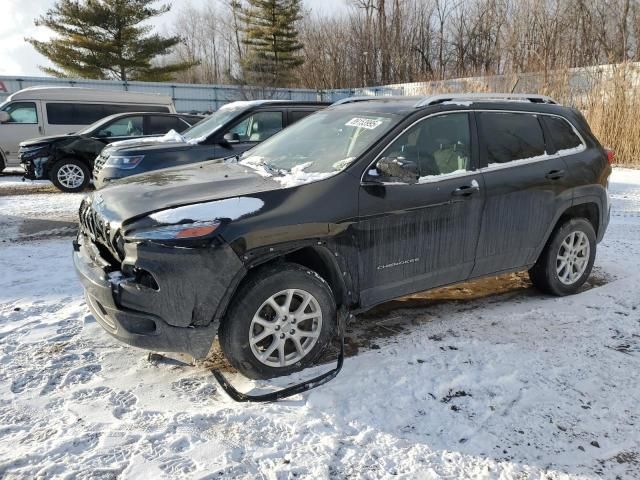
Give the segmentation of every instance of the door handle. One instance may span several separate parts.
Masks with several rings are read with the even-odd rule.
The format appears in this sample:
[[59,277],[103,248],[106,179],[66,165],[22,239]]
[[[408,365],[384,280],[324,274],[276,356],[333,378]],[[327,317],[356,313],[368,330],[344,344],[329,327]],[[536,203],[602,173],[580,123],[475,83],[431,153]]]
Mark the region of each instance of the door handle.
[[474,179],[469,185],[464,185],[457,188],[450,194],[453,196],[461,196],[465,197],[470,196],[480,191],[479,183]]
[[563,178],[565,174],[565,170],[553,170],[548,172],[544,177],[551,180],[555,180]]

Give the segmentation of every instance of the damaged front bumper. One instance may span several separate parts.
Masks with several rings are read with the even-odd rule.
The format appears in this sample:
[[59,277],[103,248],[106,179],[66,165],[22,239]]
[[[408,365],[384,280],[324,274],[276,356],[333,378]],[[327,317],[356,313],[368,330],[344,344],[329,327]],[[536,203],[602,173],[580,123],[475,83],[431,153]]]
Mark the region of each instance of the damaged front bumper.
[[127,244],[126,253],[122,271],[118,270],[101,256],[99,249],[87,236],[80,234],[74,244],[73,258],[76,271],[84,287],[88,306],[98,322],[110,335],[127,344],[148,350],[186,353],[197,359],[206,356],[217,333],[219,321],[216,315],[233,277],[243,268],[241,262],[228,246],[192,249],[168,247],[149,243]]

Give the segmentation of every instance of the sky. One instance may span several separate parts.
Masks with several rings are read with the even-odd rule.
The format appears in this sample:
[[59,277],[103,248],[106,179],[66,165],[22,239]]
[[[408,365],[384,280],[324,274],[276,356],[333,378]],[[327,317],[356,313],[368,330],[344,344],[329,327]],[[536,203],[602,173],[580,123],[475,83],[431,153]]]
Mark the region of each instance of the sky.
[[[0,75],[10,75],[39,76],[44,75],[37,66],[52,66],[48,60],[37,52],[31,45],[24,40],[25,37],[33,37],[39,40],[47,40],[52,34],[46,27],[34,27],[34,19],[43,14],[54,5],[55,0],[0,0],[3,20],[0,24]],[[202,5],[213,0],[164,0],[173,6],[171,11],[153,21],[160,32],[166,33],[169,26],[182,5],[190,3],[196,6]],[[324,12],[330,12],[338,8],[345,8],[346,0],[304,0],[305,6],[313,11]]]

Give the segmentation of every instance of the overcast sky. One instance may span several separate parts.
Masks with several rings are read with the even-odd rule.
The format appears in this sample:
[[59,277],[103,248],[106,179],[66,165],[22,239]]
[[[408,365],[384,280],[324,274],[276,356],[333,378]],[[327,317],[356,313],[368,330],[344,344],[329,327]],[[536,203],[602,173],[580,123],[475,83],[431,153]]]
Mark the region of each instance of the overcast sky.
[[[45,13],[47,9],[53,6],[56,0],[1,0],[3,17],[0,23],[0,75],[12,75],[38,76],[44,74],[39,70],[38,65],[51,66],[50,62],[42,56],[28,43],[24,41],[24,37],[34,37],[40,40],[45,40],[51,35],[50,31],[43,27],[36,28],[33,23],[35,18]],[[195,5],[204,4],[213,0],[164,0],[173,5],[172,11],[154,20],[154,24],[158,27],[161,32],[166,32],[175,15],[182,5],[190,2]],[[304,0],[305,6],[315,11],[329,12],[338,8],[344,8],[345,0]]]

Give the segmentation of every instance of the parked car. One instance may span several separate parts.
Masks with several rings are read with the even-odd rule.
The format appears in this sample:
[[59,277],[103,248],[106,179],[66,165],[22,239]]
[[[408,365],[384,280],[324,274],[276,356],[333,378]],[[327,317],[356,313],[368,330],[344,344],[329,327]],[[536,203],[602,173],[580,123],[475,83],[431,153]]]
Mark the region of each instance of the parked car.
[[533,285],[555,296],[576,293],[590,274],[598,244],[607,229],[610,212],[607,190],[612,154],[599,144],[581,113],[537,95],[492,94],[347,101],[310,116],[247,152],[239,162],[211,162],[132,177],[87,197],[80,208],[80,229],[72,255],[93,315],[108,333],[129,344],[153,350],[186,352],[197,358],[206,355],[216,334],[229,361],[247,377],[264,378],[287,374],[315,363],[332,336],[338,308],[357,313],[399,296],[475,278],[528,269]]
[[107,116],[127,112],[176,112],[171,97],[155,94],[70,87],[29,87],[12,94],[0,107],[0,173],[5,167],[19,167],[18,145],[21,141],[37,137],[63,134],[74,132]]
[[223,106],[204,121],[184,132],[183,138],[172,137],[160,139],[155,144],[146,142],[138,144],[131,142],[115,145],[103,151],[95,162],[94,175],[96,188],[101,188],[111,181],[137,174],[165,168],[227,157],[240,154],[304,117],[329,105],[322,102],[303,102],[279,100],[234,101]]
[[65,192],[77,192],[85,189],[90,180],[95,158],[107,144],[123,140],[144,138],[146,141],[170,131],[182,132],[203,119],[203,116],[162,113],[137,112],[112,115],[98,121],[72,134],[36,138],[21,142],[19,152],[20,161],[25,171],[25,179],[50,179],[56,187]]

